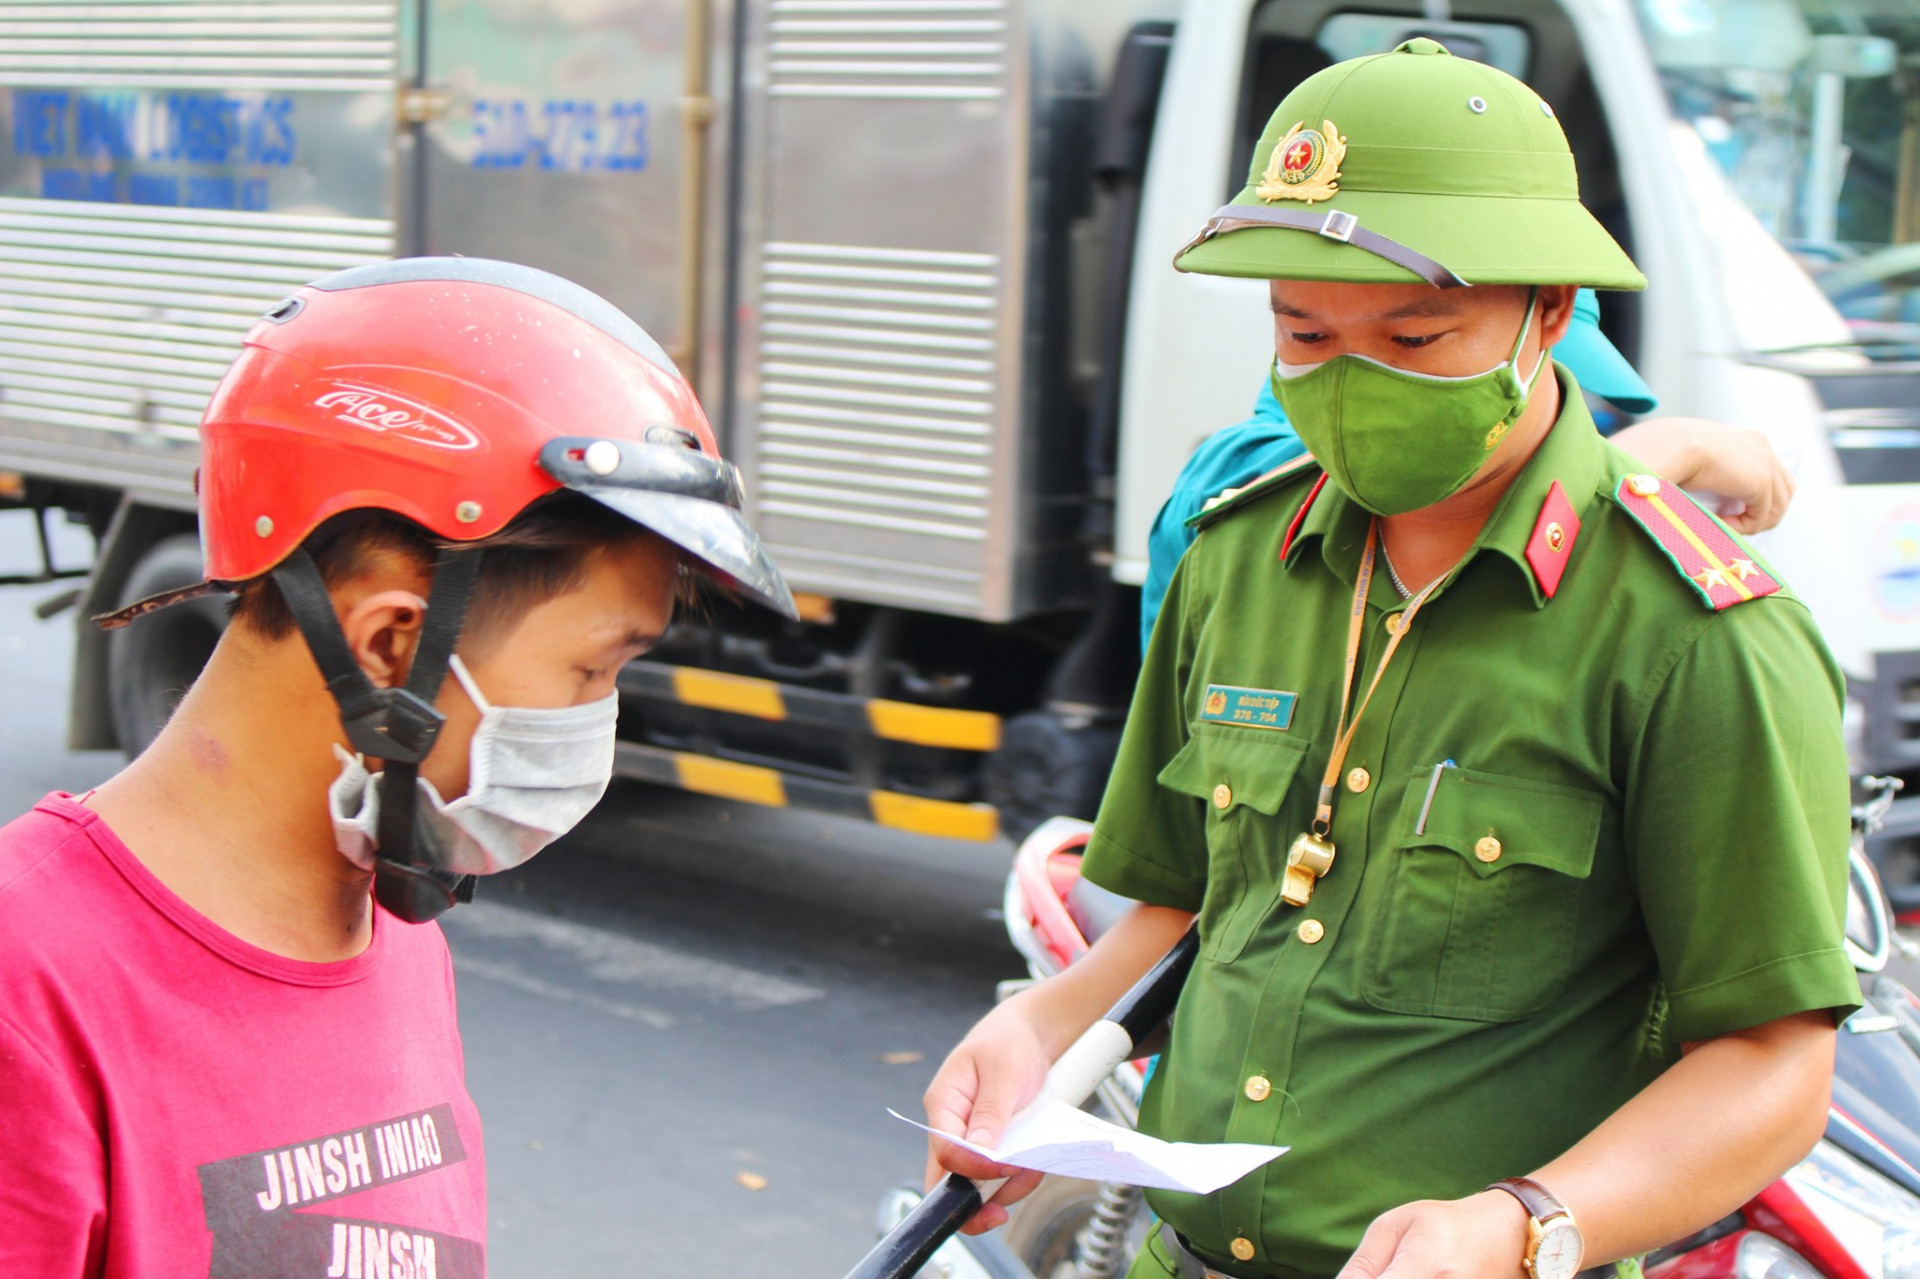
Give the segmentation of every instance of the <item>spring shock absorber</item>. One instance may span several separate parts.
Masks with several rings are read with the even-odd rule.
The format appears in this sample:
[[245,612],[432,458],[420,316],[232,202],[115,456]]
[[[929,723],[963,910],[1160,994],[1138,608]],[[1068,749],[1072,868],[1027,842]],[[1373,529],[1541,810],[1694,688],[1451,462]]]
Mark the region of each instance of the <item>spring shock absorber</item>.
[[1112,1279],[1122,1273],[1126,1259],[1124,1253],[1130,1227],[1141,1206],[1143,1190],[1136,1186],[1102,1183],[1089,1221],[1077,1237],[1077,1262],[1073,1279]]

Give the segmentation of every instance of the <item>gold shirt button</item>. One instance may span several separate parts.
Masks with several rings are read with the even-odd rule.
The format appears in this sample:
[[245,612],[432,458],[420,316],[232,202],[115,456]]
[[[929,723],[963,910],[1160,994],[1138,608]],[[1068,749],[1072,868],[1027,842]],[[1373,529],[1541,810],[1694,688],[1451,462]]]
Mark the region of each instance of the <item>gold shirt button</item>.
[[1223,810],[1229,807],[1233,800],[1233,793],[1229,784],[1222,782],[1215,787],[1212,794],[1212,801],[1215,807]]
[[1253,1260],[1256,1254],[1256,1248],[1252,1241],[1242,1235],[1233,1239],[1230,1245],[1230,1251],[1235,1258],[1243,1262]]
[[1258,1103],[1264,1101],[1271,1095],[1272,1087],[1270,1080],[1265,1075],[1257,1074],[1248,1078],[1244,1085],[1244,1093],[1248,1100]]
[[1474,847],[1475,856],[1484,863],[1491,863],[1497,861],[1503,853],[1502,842],[1491,834],[1480,839]]
[[1659,479],[1654,476],[1645,474],[1637,474],[1629,477],[1627,483],[1630,492],[1637,496],[1644,497],[1650,497],[1660,492],[1661,484]]
[[1297,929],[1297,934],[1302,942],[1310,945],[1318,942],[1325,936],[1325,926],[1318,920],[1309,919],[1301,923]]
[[1389,634],[1397,635],[1405,628],[1404,613],[1396,612],[1387,615],[1383,621]]
[[1364,792],[1370,784],[1371,778],[1370,773],[1363,767],[1354,767],[1347,775],[1347,784],[1350,790],[1356,793]]

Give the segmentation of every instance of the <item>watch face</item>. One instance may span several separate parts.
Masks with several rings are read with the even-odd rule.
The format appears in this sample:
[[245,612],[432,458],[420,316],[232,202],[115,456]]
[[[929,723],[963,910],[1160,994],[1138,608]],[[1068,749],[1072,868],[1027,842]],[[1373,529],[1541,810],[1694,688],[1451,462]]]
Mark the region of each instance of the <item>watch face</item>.
[[1534,1279],[1573,1279],[1579,1270],[1584,1246],[1583,1238],[1578,1228],[1569,1222],[1562,1221],[1548,1225],[1540,1236],[1533,1263]]

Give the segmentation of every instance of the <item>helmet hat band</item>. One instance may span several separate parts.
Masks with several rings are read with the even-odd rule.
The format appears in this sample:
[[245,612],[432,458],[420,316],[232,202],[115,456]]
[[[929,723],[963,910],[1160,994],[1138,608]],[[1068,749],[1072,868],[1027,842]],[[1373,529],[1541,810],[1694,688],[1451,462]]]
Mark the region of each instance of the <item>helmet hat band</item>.
[[1400,242],[1366,228],[1354,214],[1338,210],[1317,213],[1301,209],[1228,204],[1217,211],[1200,233],[1176,254],[1176,259],[1191,249],[1222,234],[1252,226],[1270,226],[1312,233],[1361,249],[1409,271],[1440,289],[1466,287],[1469,283],[1445,265]]

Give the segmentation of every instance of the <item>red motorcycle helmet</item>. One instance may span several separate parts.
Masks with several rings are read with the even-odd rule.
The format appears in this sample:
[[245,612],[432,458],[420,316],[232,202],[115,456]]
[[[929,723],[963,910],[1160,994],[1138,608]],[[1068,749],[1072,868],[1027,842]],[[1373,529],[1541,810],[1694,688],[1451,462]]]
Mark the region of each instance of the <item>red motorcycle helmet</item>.
[[[413,922],[429,919],[472,893],[472,877],[450,871],[430,829],[416,821],[418,764],[433,747],[444,719],[434,704],[461,629],[485,548],[461,548],[499,532],[531,504],[564,488],[587,496],[674,544],[719,584],[790,617],[797,616],[787,584],[743,516],[739,472],[723,459],[694,393],[657,344],[633,320],[587,289],[535,268],[482,259],[417,257],[352,269],[318,280],[272,308],[250,332],[204,414],[198,488],[206,583],[142,601],[98,621],[111,628],[169,603],[271,574],[321,671],[355,750],[382,760],[374,894],[390,911]],[[376,688],[351,657],[321,574],[302,544],[326,519],[355,510],[380,510],[411,520],[441,540],[421,635],[404,687]]]
[[743,516],[738,472],[723,460],[696,396],[660,348],[634,321],[591,291],[542,270],[483,258],[415,258],[350,269],[314,282],[272,309],[245,338],[245,348],[213,395],[202,422],[201,533],[209,582],[238,583],[271,571],[329,516],[370,507],[405,516],[448,542],[474,541],[500,531],[532,502],[563,487],[582,492],[677,545],[721,585],[793,617],[790,590]]

